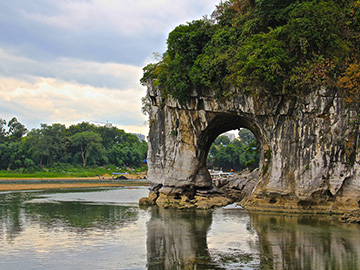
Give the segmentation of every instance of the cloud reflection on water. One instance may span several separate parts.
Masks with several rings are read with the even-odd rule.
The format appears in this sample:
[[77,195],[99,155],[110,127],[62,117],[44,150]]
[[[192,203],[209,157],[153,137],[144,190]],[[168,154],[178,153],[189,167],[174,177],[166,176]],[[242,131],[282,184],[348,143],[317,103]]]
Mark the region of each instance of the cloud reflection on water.
[[283,215],[270,213],[249,213],[244,210],[188,210],[184,211],[154,207],[141,209],[134,203],[129,203],[129,196],[135,201],[148,189],[138,190],[113,189],[107,190],[44,192],[17,192],[0,194],[0,269],[171,269],[317,269],[360,269],[360,229],[358,225],[342,224],[328,216]]

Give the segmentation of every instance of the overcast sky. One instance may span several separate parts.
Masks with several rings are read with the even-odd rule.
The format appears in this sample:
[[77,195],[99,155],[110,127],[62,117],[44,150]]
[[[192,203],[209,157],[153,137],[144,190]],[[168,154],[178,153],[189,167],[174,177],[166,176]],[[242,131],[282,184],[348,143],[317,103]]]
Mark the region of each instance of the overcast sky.
[[211,14],[220,0],[60,0],[5,0],[0,2],[0,117],[8,121],[14,116],[29,129],[40,128],[41,123],[51,124],[58,123],[69,125],[86,121],[109,122],[128,132],[147,134],[148,129],[145,116],[141,114],[141,97],[145,96],[146,89],[139,84],[143,66],[153,60],[153,52],[164,53],[167,36],[176,26]]

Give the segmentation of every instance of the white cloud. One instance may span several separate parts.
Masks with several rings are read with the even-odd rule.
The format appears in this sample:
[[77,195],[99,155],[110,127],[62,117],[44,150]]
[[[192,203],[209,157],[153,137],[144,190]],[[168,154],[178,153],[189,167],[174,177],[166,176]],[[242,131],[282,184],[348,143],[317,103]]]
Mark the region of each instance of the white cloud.
[[151,53],[155,51],[162,53],[166,46],[165,41],[169,32],[180,23],[185,23],[211,13],[219,0],[134,0],[130,1],[98,0],[40,0],[34,1],[14,0],[3,2],[0,11],[0,105],[0,118],[9,118],[15,116],[29,128],[39,127],[41,123],[55,123],[72,124],[84,121],[108,121],[128,131],[147,133],[147,127],[143,125],[146,119],[141,113],[140,99],[145,95],[145,89],[138,84],[142,74],[142,66],[153,60]]
[[56,58],[44,61],[34,60],[29,58],[16,56],[14,52],[8,52],[0,48],[0,75],[12,77],[12,76],[19,77],[24,80],[26,76],[30,78],[35,77],[43,77],[56,78],[60,80],[76,82],[82,84],[98,87],[112,88],[120,90],[125,87],[139,87],[139,81],[142,75],[142,67],[118,63],[102,63],[91,61],[87,61],[79,59],[63,58]]
[[64,30],[77,32],[85,30],[92,31],[100,29],[106,31],[125,34],[129,36],[143,34],[150,30],[153,33],[162,33],[168,29],[170,25],[174,26],[180,23],[184,23],[188,20],[199,19],[199,11],[199,7],[207,12],[200,16],[211,13],[215,6],[220,1],[216,0],[197,0],[194,4],[194,0],[190,1],[178,0],[154,0],[150,1],[146,0],[118,1],[108,0],[92,0],[88,1],[51,1],[51,6],[54,12],[50,13],[45,10],[40,11],[36,10],[24,11],[24,14],[28,19]]
[[[134,126],[137,126],[136,131],[141,130],[143,134],[146,130],[144,124],[146,118],[141,113],[141,104],[140,99],[145,93],[145,89],[135,88],[130,88],[120,91],[112,89],[102,88],[98,88],[86,85],[59,81],[55,79],[45,78],[34,78],[35,83],[28,83],[12,79],[0,78],[0,103],[6,102],[12,109],[16,108],[16,112],[12,112],[29,128],[32,128],[31,124],[35,120],[44,123],[56,123],[71,124],[94,120],[99,121],[105,121],[107,120],[115,125],[121,125],[127,132],[134,132]],[[1,115],[8,115],[8,119],[13,116],[3,106],[0,110]],[[37,119],[33,118],[35,114]]]
[[[139,84],[139,80],[142,74],[142,68],[131,65],[112,63],[104,63],[90,62],[78,59],[65,58],[44,62],[37,61],[23,57],[20,57],[0,49],[0,70],[2,74],[16,74],[15,77],[8,76],[0,77],[0,106],[0,114],[2,118],[18,117],[29,129],[39,127],[40,123],[61,123],[70,125],[84,121],[108,121],[124,129],[128,132],[140,132],[147,135],[146,117],[141,114],[141,99],[145,94],[146,89]],[[44,73],[48,76],[39,76]]]
[[58,58],[76,58],[99,62],[113,62],[139,65],[154,51],[164,52],[167,34],[178,25],[201,17],[212,12],[219,0],[156,0],[152,1],[138,0],[127,1],[101,0],[39,0],[35,1],[13,0],[5,2],[0,10],[0,47],[5,48],[18,49],[20,53],[33,59]]

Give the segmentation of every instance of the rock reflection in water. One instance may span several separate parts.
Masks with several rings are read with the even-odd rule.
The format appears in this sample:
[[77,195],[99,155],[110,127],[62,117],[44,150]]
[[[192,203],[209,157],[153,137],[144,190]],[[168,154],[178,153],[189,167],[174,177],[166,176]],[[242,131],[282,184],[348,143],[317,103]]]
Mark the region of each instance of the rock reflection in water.
[[216,265],[212,264],[207,245],[207,233],[212,221],[212,211],[188,211],[153,207],[152,210],[151,218],[147,225],[148,234],[147,239],[147,247],[148,269],[217,269]]
[[355,224],[341,224],[327,216],[296,216],[276,214],[250,213],[254,227],[259,237],[261,253],[261,269],[342,269],[347,270],[354,269],[360,269],[360,235],[359,226]]
[[[173,269],[343,269],[360,269],[360,226],[356,224],[344,224],[327,216],[283,215],[276,213],[260,213],[237,210],[214,209],[206,211],[165,209],[157,207],[139,209],[137,205],[128,204],[128,198],[122,206],[119,202],[125,192],[134,197],[135,192],[120,189],[109,192],[114,195],[116,204],[112,204],[108,195],[105,191],[84,192],[81,197],[88,201],[79,200],[79,192],[34,192],[0,193],[0,269]],[[53,200],[61,196],[62,200]],[[139,190],[138,197],[143,196]]]

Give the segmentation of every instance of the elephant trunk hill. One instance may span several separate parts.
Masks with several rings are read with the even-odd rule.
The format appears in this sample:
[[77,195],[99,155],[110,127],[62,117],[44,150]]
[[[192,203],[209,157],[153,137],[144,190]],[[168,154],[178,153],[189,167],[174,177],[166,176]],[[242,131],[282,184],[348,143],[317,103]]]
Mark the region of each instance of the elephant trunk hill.
[[[211,16],[178,26],[169,34],[166,52],[153,64],[146,65],[141,83],[147,87],[147,95],[143,100],[143,110],[149,113],[148,178],[154,185],[148,203],[204,208],[225,204],[232,200],[241,200],[241,204],[249,209],[285,211],[342,212],[360,209],[359,125],[360,115],[360,0],[295,1],[273,0],[228,0],[219,2]],[[260,150],[259,170],[247,178],[233,179],[233,183],[213,182],[209,174],[206,161],[210,147],[218,135],[228,131],[247,127],[255,136]]]
[[158,88],[149,83],[147,97],[149,104],[150,127],[148,161],[148,178],[153,184],[153,200],[159,203],[173,203],[185,206],[198,204],[202,197],[224,197],[223,192],[215,188],[207,168],[206,159],[210,146],[218,135],[231,129],[249,128],[256,137],[260,146],[260,165],[254,187],[241,202],[248,209],[259,209],[297,211],[340,212],[358,209],[360,202],[360,166],[358,112],[346,105],[343,99],[336,91],[325,88],[321,88],[305,97],[291,97],[283,95],[271,95],[253,96],[240,94],[230,98],[216,99],[211,91],[193,91],[186,104],[180,104],[169,98],[163,98]]

